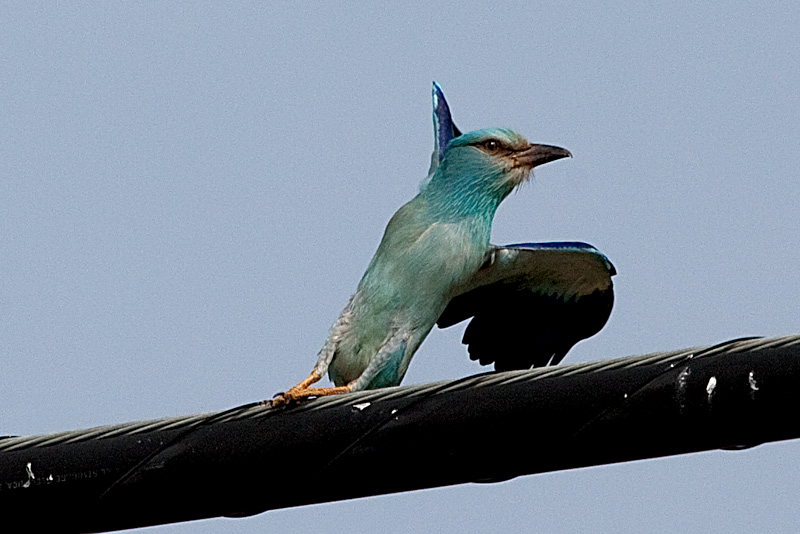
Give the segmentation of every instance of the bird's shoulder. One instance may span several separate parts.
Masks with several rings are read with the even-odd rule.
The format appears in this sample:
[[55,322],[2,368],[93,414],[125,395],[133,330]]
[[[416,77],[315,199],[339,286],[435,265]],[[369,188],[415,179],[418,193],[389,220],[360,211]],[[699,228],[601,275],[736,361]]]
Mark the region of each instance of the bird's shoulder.
[[424,249],[431,252],[438,250],[463,249],[473,243],[482,244],[481,255],[488,244],[488,233],[482,226],[471,220],[442,217],[431,206],[429,200],[422,195],[419,195],[401,207],[392,217],[386,227],[380,248],[386,251],[407,251],[411,249]]

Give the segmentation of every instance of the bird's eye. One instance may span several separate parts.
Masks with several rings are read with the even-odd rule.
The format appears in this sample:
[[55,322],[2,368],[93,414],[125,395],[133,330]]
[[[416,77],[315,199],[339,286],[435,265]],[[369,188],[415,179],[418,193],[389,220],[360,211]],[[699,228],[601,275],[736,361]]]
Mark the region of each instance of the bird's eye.
[[501,149],[502,146],[499,141],[493,139],[489,139],[491,140],[484,141],[482,144],[485,149],[490,152],[495,152]]

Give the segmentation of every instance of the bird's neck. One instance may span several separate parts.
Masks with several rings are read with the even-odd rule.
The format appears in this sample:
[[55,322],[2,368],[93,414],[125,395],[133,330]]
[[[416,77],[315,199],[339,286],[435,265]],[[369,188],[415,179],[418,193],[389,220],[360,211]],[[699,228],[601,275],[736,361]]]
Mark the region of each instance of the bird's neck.
[[437,194],[437,191],[432,191],[427,195],[430,206],[440,219],[470,219],[474,218],[487,221],[490,225],[500,202],[493,198],[485,195],[461,194],[456,195],[450,194]]
[[497,180],[488,179],[484,176],[471,176],[462,174],[458,176],[434,176],[430,183],[419,195],[426,198],[430,207],[441,218],[476,218],[484,221],[490,225],[497,209],[504,198],[509,194],[511,189],[490,185],[501,183]]

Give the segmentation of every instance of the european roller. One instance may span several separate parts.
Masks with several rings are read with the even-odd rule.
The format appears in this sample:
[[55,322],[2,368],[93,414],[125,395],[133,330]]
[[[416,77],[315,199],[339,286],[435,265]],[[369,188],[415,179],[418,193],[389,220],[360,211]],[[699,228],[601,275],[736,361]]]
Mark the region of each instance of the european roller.
[[[434,82],[433,93],[435,144],[430,170],[417,195],[394,214],[375,253],[349,302],[333,325],[309,377],[273,400],[275,406],[305,398],[400,385],[415,352],[434,326],[445,328],[472,317],[463,337],[471,358],[483,364],[494,363],[497,371],[558,364],[575,343],[600,331],[612,311],[614,267],[605,256],[586,243],[566,242],[496,246],[489,243],[493,218],[500,203],[517,187],[528,179],[534,167],[572,155],[561,147],[531,143],[514,131],[502,128],[484,129],[462,134],[454,123],[440,87]],[[335,387],[312,388],[327,372]]]

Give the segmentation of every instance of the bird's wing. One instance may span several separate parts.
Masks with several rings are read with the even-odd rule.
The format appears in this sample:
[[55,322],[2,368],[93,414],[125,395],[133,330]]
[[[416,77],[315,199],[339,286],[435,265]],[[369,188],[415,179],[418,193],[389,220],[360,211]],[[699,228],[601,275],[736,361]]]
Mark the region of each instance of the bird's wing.
[[597,333],[607,323],[613,304],[613,287],[611,278],[617,271],[604,255],[588,244],[576,242],[526,243],[493,248],[484,266],[476,272],[465,292],[453,298],[437,321],[438,327],[445,328],[472,317],[461,341],[468,345],[470,357],[484,365],[494,362],[497,370],[523,369],[559,363],[574,344]]

